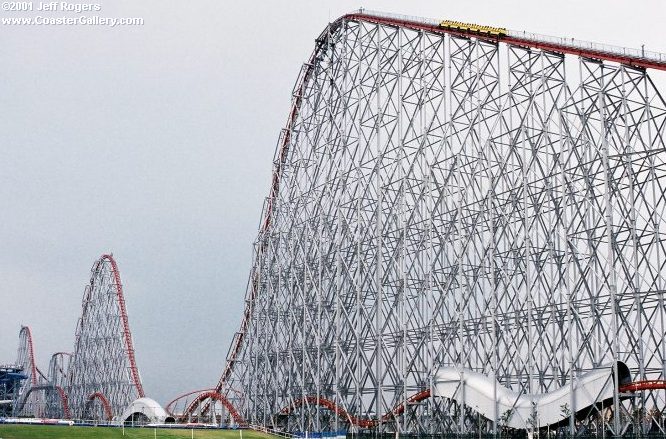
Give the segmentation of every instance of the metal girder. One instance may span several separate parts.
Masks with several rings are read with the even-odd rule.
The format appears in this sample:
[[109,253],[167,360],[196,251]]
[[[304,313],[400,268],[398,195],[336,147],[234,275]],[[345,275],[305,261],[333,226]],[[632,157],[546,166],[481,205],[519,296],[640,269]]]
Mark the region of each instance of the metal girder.
[[76,327],[74,353],[58,352],[52,355],[49,365],[48,373],[45,377],[35,364],[33,343],[30,328],[23,326],[20,331],[17,363],[27,377],[23,382],[13,401],[13,415],[24,416],[94,420],[105,420],[121,414],[130,403],[144,394],[134,355],[133,342],[128,320],[120,274],[113,256],[109,254],[103,256],[92,265],[90,282],[85,288],[82,303],[82,312]]
[[85,288],[82,304],[82,313],[77,325],[74,349],[66,375],[67,390],[72,416],[78,419],[107,419],[112,416],[119,416],[131,402],[144,395],[134,356],[133,347],[118,268],[112,255],[104,255],[93,264],[89,285]]
[[31,389],[39,385],[39,375],[35,361],[34,348],[31,330],[29,326],[21,326],[19,333],[19,343],[17,353],[16,365],[20,367],[23,373],[26,377],[20,384],[18,392],[14,393],[13,412],[18,415],[29,416],[39,416],[41,407],[40,401],[40,397],[37,393],[33,393]]
[[[664,212],[666,105],[645,70],[469,36],[432,32],[351,17],[334,23],[319,37],[314,54],[301,73],[287,127],[280,135],[272,184],[255,248],[243,324],[233,343],[219,388],[248,422],[295,431],[324,431],[366,428],[414,433],[498,433],[512,413],[497,413],[480,420],[474,408],[446,398],[413,399],[430,388],[437,368],[447,366],[481,373],[520,394],[535,395],[571,385],[578,376],[604,364],[626,363],[635,381],[666,379],[664,280],[666,257]],[[664,430],[663,421],[649,413],[663,412],[666,405],[663,390],[647,390],[627,399],[612,378],[613,402],[579,408],[574,400],[561,409],[569,415],[568,431],[609,432]],[[539,413],[535,410],[524,429],[539,430]],[[404,409],[387,417],[396,406]]]

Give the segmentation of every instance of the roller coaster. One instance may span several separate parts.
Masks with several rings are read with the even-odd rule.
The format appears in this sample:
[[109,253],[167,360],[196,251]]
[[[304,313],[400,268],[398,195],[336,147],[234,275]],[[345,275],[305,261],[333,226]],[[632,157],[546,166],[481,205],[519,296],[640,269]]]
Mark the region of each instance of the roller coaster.
[[[666,239],[666,103],[650,75],[666,71],[666,54],[553,37],[452,20],[436,20],[359,10],[341,17],[324,28],[297,79],[285,128],[279,133],[269,191],[263,207],[239,330],[232,339],[219,382],[210,388],[181,395],[167,405],[167,413],[180,421],[252,424],[289,432],[403,434],[499,435],[506,431],[609,435],[666,433]],[[86,419],[113,419],[144,393],[136,361],[119,270],[111,254],[95,261],[83,298],[73,351],[54,353],[45,376],[36,365],[31,330],[22,326],[15,369],[23,374],[11,405],[17,415]]]
[[666,70],[665,54],[513,31],[504,28],[359,10],[336,19],[321,32],[296,81],[286,125],[278,137],[268,195],[263,207],[240,327],[231,343],[221,377],[214,388],[177,397],[167,408],[178,418],[204,417],[222,397],[233,419],[291,432],[371,431],[376,433],[497,435],[507,429],[534,432],[552,428],[570,435],[664,432],[666,361],[666,246],[664,241],[666,205],[666,103],[649,74]]
[[16,365],[26,375],[13,399],[12,415],[26,417],[96,420],[111,420],[117,417],[136,399],[145,396],[136,362],[119,270],[112,254],[105,254],[93,264],[89,283],[84,290],[81,315],[76,326],[74,352],[58,352],[52,355],[47,375],[43,374],[36,364],[31,329],[26,326],[21,327],[19,334],[19,344]]

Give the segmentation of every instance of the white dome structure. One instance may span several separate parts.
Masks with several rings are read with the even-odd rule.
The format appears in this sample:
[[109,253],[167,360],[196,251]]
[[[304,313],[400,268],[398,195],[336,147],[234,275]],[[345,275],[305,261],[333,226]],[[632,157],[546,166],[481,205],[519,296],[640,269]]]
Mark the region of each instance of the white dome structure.
[[134,425],[138,424],[140,425],[152,423],[173,423],[174,421],[173,417],[169,416],[162,406],[159,403],[152,399],[147,397],[142,397],[132,402],[125,410],[119,419],[121,422],[130,423]]

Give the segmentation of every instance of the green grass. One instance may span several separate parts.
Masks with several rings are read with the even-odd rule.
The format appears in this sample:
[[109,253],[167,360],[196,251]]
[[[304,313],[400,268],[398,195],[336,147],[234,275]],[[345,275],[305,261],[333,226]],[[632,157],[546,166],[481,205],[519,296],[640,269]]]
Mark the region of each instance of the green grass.
[[[0,439],[22,439],[26,438],[49,439],[98,439],[123,438],[122,428],[110,427],[78,427],[47,425],[0,425]],[[192,430],[176,429],[156,429],[156,436],[153,428],[125,428],[125,434],[124,438],[129,439],[174,439],[181,439],[192,438]],[[193,434],[195,439],[240,439],[240,430],[198,430],[194,429]],[[249,430],[242,430],[242,439],[275,439],[275,436]]]

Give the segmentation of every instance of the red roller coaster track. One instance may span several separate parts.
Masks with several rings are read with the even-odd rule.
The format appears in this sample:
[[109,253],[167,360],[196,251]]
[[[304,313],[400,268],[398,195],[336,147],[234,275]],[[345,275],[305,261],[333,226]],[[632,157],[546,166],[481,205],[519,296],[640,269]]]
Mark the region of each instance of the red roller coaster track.
[[214,400],[218,401],[223,404],[228,411],[232,418],[239,424],[243,424],[245,423],[241,416],[238,412],[233,406],[223,395],[218,392],[214,391],[208,391],[200,394],[191,402],[185,412],[186,413],[192,413],[197,406],[204,400]]
[[[181,421],[184,421],[187,413],[193,413],[195,408],[205,400],[209,400],[205,407],[202,411],[208,411],[210,400],[216,400],[223,404],[230,414],[233,419],[239,424],[245,424],[245,422],[238,412],[228,399],[214,389],[200,389],[202,390],[191,391],[177,397],[168,403],[165,408],[166,412],[171,416],[176,417],[178,416]],[[174,413],[174,407],[178,400],[195,394],[199,394],[187,405],[183,415],[179,416]]]
[[65,418],[66,419],[70,419],[71,415],[69,407],[68,398],[64,390],[61,386],[55,386],[56,389],[61,400],[63,411]]
[[653,59],[610,51],[605,51],[594,46],[586,48],[571,44],[566,44],[563,39],[559,42],[550,41],[544,37],[540,39],[536,38],[524,38],[514,35],[508,35],[486,36],[470,31],[454,30],[436,25],[394,16],[386,16],[378,14],[372,14],[359,12],[345,15],[336,21],[332,26],[336,25],[342,20],[354,20],[387,25],[397,26],[409,29],[441,34],[447,34],[465,37],[471,36],[487,40],[496,41],[514,45],[544,50],[557,53],[581,56],[587,58],[620,63],[634,67],[666,70],[666,61]]
[[623,393],[626,392],[632,392],[650,390],[655,390],[666,389],[666,380],[645,380],[643,381],[639,381],[633,382],[623,385],[619,387],[619,391]]
[[43,391],[55,389],[60,399],[63,410],[63,414],[65,419],[71,419],[71,414],[67,394],[61,386],[42,385],[40,386],[34,386],[29,389],[23,397],[19,405],[18,409],[19,413],[23,408],[30,394],[34,391]]
[[29,326],[22,326],[21,331],[26,330],[26,335],[27,345],[31,371],[31,386],[37,386],[37,368],[35,362],[34,350],[32,337],[31,330]]
[[429,388],[416,394],[411,396],[404,402],[398,405],[378,419],[365,419],[359,418],[351,414],[331,400],[322,397],[310,396],[294,401],[291,405],[284,408],[281,412],[283,414],[288,414],[296,408],[306,404],[314,405],[326,408],[337,415],[340,418],[348,421],[353,425],[367,429],[374,428],[381,422],[383,423],[403,413],[407,404],[412,404],[420,402],[431,397],[431,392]]
[[113,416],[111,406],[108,400],[103,394],[99,392],[95,392],[89,396],[89,401],[94,401],[95,399],[99,399],[103,407],[104,412],[107,420],[112,420]]
[[29,396],[33,391],[46,390],[54,388],[57,392],[61,401],[63,412],[65,419],[71,418],[67,394],[61,386],[39,385],[37,375],[41,376],[45,382],[49,380],[47,378],[36,365],[34,351],[34,345],[31,330],[29,326],[22,326],[21,331],[26,331],[26,337],[28,356],[31,372],[31,385],[23,397],[18,410],[20,412],[25,404]]
[[122,285],[118,268],[112,254],[106,254],[101,257],[107,260],[111,263],[115,284],[118,303],[120,310],[125,343],[128,355],[133,383],[140,397],[144,397],[145,396],[135,359],[133,344],[127,315],[125,302]]
[[[290,405],[281,410],[281,414],[289,414],[295,409],[306,404],[319,406],[327,409],[334,413],[340,418],[348,421],[353,425],[363,428],[370,429],[376,427],[379,422],[385,422],[400,415],[404,412],[406,405],[420,402],[431,397],[431,391],[427,389],[408,398],[405,402],[400,404],[390,411],[385,414],[379,419],[367,419],[359,418],[351,414],[331,400],[325,398],[313,396],[309,396],[295,401]],[[666,380],[645,380],[643,381],[637,381],[622,385],[619,389],[620,393],[666,389]]]
[[[300,109],[304,88],[312,72],[313,63],[316,56],[321,47],[320,42],[318,47],[312,54],[307,64],[307,69],[301,71],[301,75],[297,82],[297,91],[294,95],[294,99],[287,123],[287,129],[283,130],[281,137],[279,158],[275,162],[275,169],[273,169],[270,195],[268,199],[260,232],[260,235],[270,228],[273,204],[278,195],[282,166],[286,159],[291,135],[291,127],[296,119]],[[254,300],[256,292],[257,277],[258,273],[254,273],[250,289],[250,295],[246,300],[246,305],[241,323],[240,329],[235,335],[227,357],[227,361],[222,375],[215,389],[217,392],[221,392],[225,382],[231,373],[238,354],[240,350],[251,315],[251,305]],[[258,252],[260,254],[265,251],[265,241],[261,241],[263,243]]]
[[194,394],[199,394],[201,393],[215,391],[212,387],[207,389],[201,389],[188,392],[180,395],[175,398],[168,403],[165,407],[165,411],[170,415],[175,417],[177,416],[174,412],[174,408],[176,404],[179,400]]
[[[585,48],[562,42],[554,42],[544,38],[523,38],[513,35],[500,35],[494,36],[480,35],[470,31],[454,30],[425,22],[387,15],[358,12],[342,16],[332,23],[317,39],[317,46],[298,78],[291,109],[286,124],[279,139],[279,152],[275,159],[270,192],[264,212],[264,216],[259,234],[265,233],[271,227],[273,204],[279,192],[282,167],[287,157],[292,129],[300,110],[304,88],[312,73],[316,56],[324,49],[328,33],[342,25],[345,21],[352,20],[406,28],[412,30],[466,37],[472,37],[564,54],[570,54],[602,61],[616,62],[633,67],[666,70],[666,61],[602,50],[592,46]],[[258,273],[253,273],[248,294],[246,298],[246,305],[239,330],[235,335],[229,350],[224,370],[215,388],[217,392],[221,392],[232,371],[243,343],[252,310],[252,304],[256,296]],[[258,256],[264,252],[266,240],[262,240],[262,246],[258,251]]]

